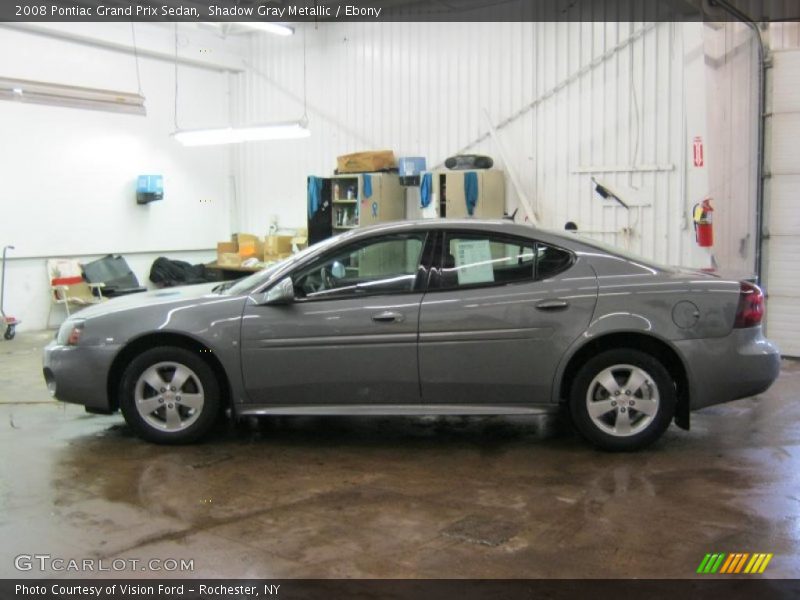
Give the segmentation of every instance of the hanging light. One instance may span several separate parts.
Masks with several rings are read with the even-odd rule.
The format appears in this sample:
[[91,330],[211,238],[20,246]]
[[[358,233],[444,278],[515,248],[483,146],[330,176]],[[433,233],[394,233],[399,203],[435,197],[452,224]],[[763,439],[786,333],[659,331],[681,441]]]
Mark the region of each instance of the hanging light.
[[176,131],[172,135],[179,142],[185,146],[193,146],[216,145],[247,142],[252,141],[279,140],[307,138],[311,135],[305,120],[238,127],[231,127]]
[[145,99],[141,94],[110,90],[89,88],[36,81],[6,78],[0,78],[0,99],[27,103],[31,103],[134,114],[142,115],[146,114],[144,103]]

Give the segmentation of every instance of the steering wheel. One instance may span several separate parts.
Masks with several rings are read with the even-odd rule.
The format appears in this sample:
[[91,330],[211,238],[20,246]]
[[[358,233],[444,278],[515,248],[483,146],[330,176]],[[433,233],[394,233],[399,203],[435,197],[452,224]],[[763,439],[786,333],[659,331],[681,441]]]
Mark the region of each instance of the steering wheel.
[[306,293],[318,293],[334,288],[334,281],[328,271],[325,267],[321,267],[317,273],[310,273],[306,276],[302,286]]

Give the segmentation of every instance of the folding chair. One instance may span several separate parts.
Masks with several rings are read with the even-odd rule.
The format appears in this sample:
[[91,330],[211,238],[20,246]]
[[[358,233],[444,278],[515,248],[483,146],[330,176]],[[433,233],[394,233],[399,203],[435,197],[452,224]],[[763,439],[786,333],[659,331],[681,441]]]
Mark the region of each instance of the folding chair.
[[70,305],[81,307],[99,303],[105,300],[100,293],[103,283],[89,284],[84,280],[79,262],[74,259],[52,259],[47,261],[47,266],[51,292],[51,303],[47,322],[49,326],[52,305],[63,305],[68,318],[71,314]]

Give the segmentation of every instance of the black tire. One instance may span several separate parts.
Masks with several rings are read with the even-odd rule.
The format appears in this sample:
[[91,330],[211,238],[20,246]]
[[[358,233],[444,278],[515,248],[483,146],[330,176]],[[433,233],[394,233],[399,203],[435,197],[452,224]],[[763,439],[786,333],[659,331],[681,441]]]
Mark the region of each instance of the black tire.
[[[659,360],[647,353],[633,349],[616,349],[603,352],[587,361],[578,371],[571,389],[569,401],[569,411],[574,425],[580,434],[598,448],[609,451],[632,451],[644,448],[659,439],[669,426],[674,415],[677,398],[675,383],[667,370]],[[626,371],[632,378],[634,370],[626,367],[634,367],[641,378],[643,371],[647,376],[646,383],[628,395],[625,377]],[[611,395],[595,378],[610,372],[619,388]],[[596,401],[602,410],[613,403],[616,407],[601,416],[592,417],[589,412],[589,403]],[[641,412],[646,405],[652,414]],[[628,432],[625,427],[626,411]],[[619,432],[617,423],[621,417]]]
[[15,336],[15,325],[12,325],[8,326],[4,334],[4,339],[7,340],[12,340]]
[[[166,346],[149,349],[132,360],[122,375],[120,391],[120,408],[128,425],[143,439],[160,444],[189,444],[197,441],[209,433],[220,416],[221,408],[221,399],[219,383],[213,369],[194,351],[179,347]],[[180,365],[192,372],[180,389],[171,392],[167,382],[164,393],[155,392],[153,387],[142,383],[143,389],[151,395],[142,401],[164,400],[166,404],[162,404],[157,411],[145,417],[137,407],[137,388],[144,373],[164,363]],[[183,411],[187,424],[176,429],[167,430],[166,416],[167,404],[178,412]],[[180,402],[180,393],[187,397],[193,395],[202,397],[202,407],[190,408]],[[164,377],[169,377],[170,367],[160,367]],[[158,424],[163,417],[163,427]]]

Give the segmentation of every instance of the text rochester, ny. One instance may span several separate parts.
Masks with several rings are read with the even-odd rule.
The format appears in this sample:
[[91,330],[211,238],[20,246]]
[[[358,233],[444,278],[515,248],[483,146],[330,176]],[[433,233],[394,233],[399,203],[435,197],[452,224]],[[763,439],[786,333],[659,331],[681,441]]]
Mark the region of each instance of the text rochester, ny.
[[71,584],[58,583],[45,585],[39,584],[15,584],[15,596],[46,596],[49,592],[52,596],[89,597],[103,598],[113,597],[118,594],[122,597],[130,596],[167,597],[182,597],[188,593],[197,594],[203,597],[216,596],[233,596],[240,597],[244,595],[251,597],[259,596],[262,592],[265,597],[278,596],[281,584],[243,585],[231,585],[220,583],[216,583],[212,585],[195,583],[183,584],[128,584],[124,583],[104,584]]
[[95,6],[43,4],[31,5],[19,5],[15,7],[17,16],[47,17],[130,17],[148,18],[169,17],[194,18],[209,17],[215,18],[224,17],[255,18],[262,17],[278,19],[297,17],[379,17],[382,9],[378,7],[363,7],[351,5],[332,5],[309,7],[300,7],[295,5],[275,6],[264,5],[250,6],[227,6],[209,5],[204,16],[196,6],[173,5],[149,6],[132,3],[127,6],[108,6],[101,4]]

